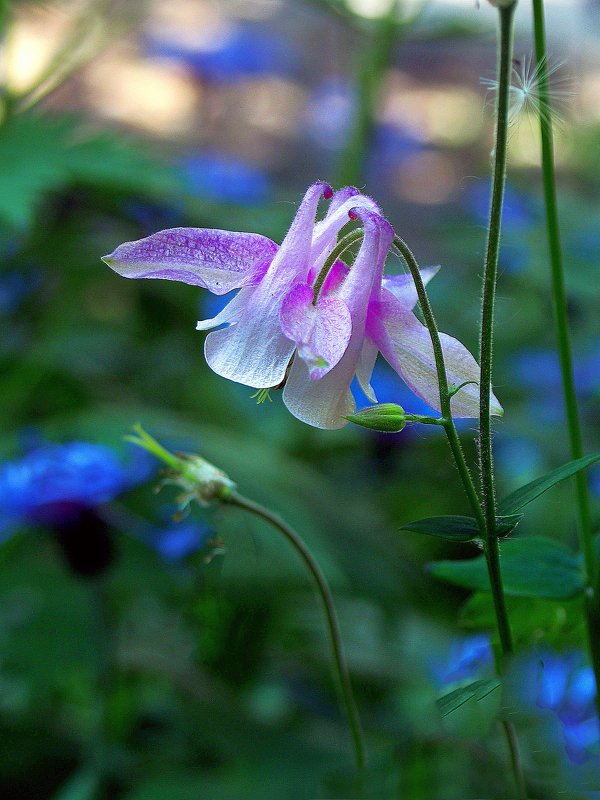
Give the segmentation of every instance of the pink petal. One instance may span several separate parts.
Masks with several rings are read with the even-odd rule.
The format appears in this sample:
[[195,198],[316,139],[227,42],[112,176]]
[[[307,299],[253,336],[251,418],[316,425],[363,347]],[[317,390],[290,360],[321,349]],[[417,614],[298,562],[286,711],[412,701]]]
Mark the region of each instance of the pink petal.
[[196,228],[174,228],[161,231],[143,239],[122,244],[112,253],[102,259],[118,274],[130,278],[149,278],[173,280],[206,288],[216,294],[221,295],[241,286],[256,283],[266,271],[278,249],[274,242],[258,234]]
[[[295,359],[286,382],[283,395],[284,402],[292,414],[308,424],[327,429],[337,429],[346,424],[344,417],[355,410],[355,404],[350,387],[362,355],[367,307],[374,280],[381,280],[384,262],[393,237],[391,226],[377,214],[362,209],[357,213],[363,220],[365,235],[356,259],[346,279],[334,296],[344,301],[351,312],[352,332],[348,346],[339,363],[320,380],[310,381],[308,368],[301,359]],[[364,364],[361,372],[364,380]]]
[[370,383],[378,352],[377,346],[367,338],[365,338],[356,368],[356,377],[360,387],[367,398],[373,403],[377,403],[377,398],[373,389]]
[[267,271],[258,285],[249,289],[243,300],[243,306],[236,310],[235,323],[228,328],[213,332],[206,338],[205,349],[206,359],[210,367],[222,377],[257,388],[276,386],[283,381],[296,345],[281,332],[280,309],[284,298],[294,284],[304,281],[308,272],[311,243],[315,216],[320,197],[329,190],[325,183],[316,183],[309,187],[284,240]]
[[356,406],[349,388],[354,374],[355,362],[352,354],[347,352],[336,367],[319,380],[315,381],[311,380],[308,368],[305,362],[298,358],[294,360],[283,391],[283,400],[289,411],[297,418],[305,423],[321,429],[335,429],[343,427],[347,422],[343,417],[354,412]]
[[[315,227],[310,258],[312,263],[320,267],[324,262],[336,243],[339,232],[349,221],[348,213],[354,209],[363,209],[380,216],[381,212],[378,206],[373,199],[361,194],[351,195],[321,221]],[[339,194],[345,190],[340,190]]]
[[[413,392],[433,408],[440,411],[439,392],[433,350],[428,330],[415,316],[396,301],[392,303],[382,303],[380,308],[374,311],[378,313],[380,322],[375,341],[385,358]],[[479,417],[479,389],[480,369],[472,354],[456,339],[440,332],[440,338],[444,354],[448,385],[458,386],[467,381],[472,382],[462,388],[451,400],[452,414],[458,418]],[[492,393],[492,414],[502,414],[502,408]]]
[[[397,275],[389,276],[385,276],[382,283],[382,287],[390,292],[406,309],[411,310],[417,304],[418,300],[417,294],[414,282],[409,272]],[[420,273],[425,286],[436,275],[441,266],[423,268]]]
[[352,329],[352,324],[349,310],[343,301],[334,297],[319,297],[317,304],[313,305],[314,294],[311,285],[301,284],[295,286],[285,298],[281,307],[280,320],[283,334],[296,343],[298,357],[307,363],[311,380],[321,379],[339,362],[347,348]]

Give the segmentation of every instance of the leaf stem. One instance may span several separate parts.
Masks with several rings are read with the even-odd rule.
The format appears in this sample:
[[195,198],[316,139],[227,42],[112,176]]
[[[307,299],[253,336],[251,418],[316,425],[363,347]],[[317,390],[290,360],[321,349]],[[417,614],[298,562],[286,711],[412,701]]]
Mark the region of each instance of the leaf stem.
[[[577,459],[583,456],[583,441],[574,380],[573,363],[562,250],[557,205],[552,124],[552,110],[549,98],[547,56],[543,0],[533,0],[533,16],[536,62],[539,73],[539,92],[542,176],[545,202],[546,222],[550,260],[553,303],[557,342],[561,371],[571,457]],[[593,534],[587,478],[582,470],[575,475],[579,534],[584,559],[586,588],[586,613],[589,647],[598,691],[596,695],[600,712],[600,608],[598,574],[593,544]]]
[[306,544],[296,531],[280,517],[268,509],[236,492],[232,492],[224,501],[248,512],[266,521],[280,532],[294,548],[311,574],[320,597],[325,614],[330,641],[344,706],[353,741],[357,770],[361,774],[366,767],[366,750],[363,732],[344,654],[339,625],[332,595],[325,577]]
[[511,654],[514,648],[502,583],[498,538],[496,530],[496,514],[490,406],[492,383],[492,354],[495,298],[503,200],[506,170],[508,135],[509,96],[513,42],[513,21],[516,2],[509,6],[499,8],[498,82],[495,143],[490,213],[483,282],[480,352],[481,377],[480,382],[480,421],[479,448],[481,483],[485,521],[485,549],[503,655]]

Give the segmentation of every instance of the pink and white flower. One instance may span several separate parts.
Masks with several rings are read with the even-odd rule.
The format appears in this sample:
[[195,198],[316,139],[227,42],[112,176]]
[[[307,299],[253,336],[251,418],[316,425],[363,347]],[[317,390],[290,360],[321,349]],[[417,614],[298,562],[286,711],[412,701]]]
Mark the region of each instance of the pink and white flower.
[[[205,355],[210,368],[225,378],[259,389],[284,386],[283,399],[290,412],[308,424],[327,429],[342,427],[356,406],[350,387],[355,375],[366,396],[377,402],[369,381],[379,351],[415,393],[439,411],[439,393],[429,333],[412,311],[418,299],[411,276],[383,277],[384,264],[395,234],[375,202],[349,186],[333,194],[328,184],[315,183],[308,189],[281,247],[259,234],[192,228],[178,228],[162,231],[139,241],[124,243],[103,260],[118,273],[126,277],[178,280],[222,295],[236,288],[240,290],[215,318],[198,322],[197,329],[220,328],[206,336]],[[354,263],[350,268],[338,259],[315,298],[314,282],[337,241],[338,234],[350,218],[361,220],[365,235]],[[449,383],[457,385],[479,379],[479,367],[470,352],[457,340],[441,333]],[[468,384],[452,398],[452,409],[456,417],[477,417],[479,412],[478,387]],[[315,222],[318,203],[322,195],[332,200],[324,220]],[[422,270],[423,281],[429,281],[437,269]],[[493,413],[503,412],[492,396]]]

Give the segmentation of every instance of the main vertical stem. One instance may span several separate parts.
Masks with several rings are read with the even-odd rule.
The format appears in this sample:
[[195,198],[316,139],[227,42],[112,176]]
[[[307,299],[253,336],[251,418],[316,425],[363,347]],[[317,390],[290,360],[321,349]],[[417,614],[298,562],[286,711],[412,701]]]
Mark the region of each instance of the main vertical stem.
[[[502,211],[507,158],[509,94],[512,63],[514,3],[508,7],[499,8],[500,23],[498,55],[498,81],[495,146],[489,227],[484,270],[480,348],[481,377],[480,384],[480,423],[479,448],[482,492],[485,518],[485,550],[492,589],[503,655],[513,653],[513,643],[502,586],[498,540],[496,529],[496,513],[490,406],[492,386],[492,358],[494,310]],[[494,591],[495,586],[501,590]]]
[[[552,289],[557,342],[561,371],[571,457],[575,460],[583,455],[583,441],[574,380],[572,351],[569,327],[567,301],[557,205],[552,126],[552,110],[550,104],[548,85],[547,56],[543,0],[533,0],[533,17],[536,60],[539,77],[540,124],[542,171],[549,253],[550,257]],[[592,525],[586,472],[582,471],[575,475],[579,533],[584,559],[586,582],[586,610],[589,646],[596,679],[598,702],[600,711],[600,607],[598,577],[594,554]]]

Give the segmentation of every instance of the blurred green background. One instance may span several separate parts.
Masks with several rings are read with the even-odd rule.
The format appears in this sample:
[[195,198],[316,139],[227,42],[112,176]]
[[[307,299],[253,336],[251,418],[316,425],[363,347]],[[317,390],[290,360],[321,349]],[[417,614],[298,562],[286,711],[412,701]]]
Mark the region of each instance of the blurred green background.
[[[281,242],[307,184],[317,179],[354,184],[375,197],[422,264],[443,264],[430,293],[440,326],[476,351],[493,117],[490,94],[479,81],[494,75],[494,10],[486,3],[371,0],[191,0],[91,2],[7,2],[2,10],[0,165],[0,414],[2,459],[13,462],[50,442],[84,441],[108,446],[132,464],[123,437],[136,421],[171,447],[200,453],[228,472],[242,492],[282,514],[305,536],[333,586],[357,698],[368,737],[371,766],[364,797],[454,800],[509,797],[512,790],[502,740],[494,722],[496,695],[443,719],[434,701],[445,691],[437,676],[455,638],[491,629],[489,601],[433,579],[425,565],[434,559],[476,556],[476,548],[397,531],[401,524],[431,515],[469,512],[442,435],[420,428],[383,436],[350,427],[332,433],[309,428],[290,416],[274,391],[272,403],[256,405],[248,388],[226,382],[207,368],[195,321],[213,315],[216,300],[189,285],[120,279],[99,260],[119,244],[170,226],[193,226],[256,231]],[[152,493],[160,475],[149,470],[98,511],[115,551],[102,577],[85,578],[68,567],[62,541],[46,527],[7,513],[0,533],[0,796],[9,800],[84,800],[102,796],[127,800],[299,800],[354,797],[351,747],[338,702],[318,599],[294,555],[273,531],[233,509],[194,509],[182,524],[193,530],[190,547],[159,546],[175,508],[175,489]],[[503,494],[568,459],[551,314],[535,119],[525,116],[512,131],[497,316],[495,385],[506,414],[496,425],[498,484]],[[598,323],[600,232],[600,10],[596,1],[547,4],[552,57],[566,62],[557,73],[562,120],[556,131],[558,173],[578,385],[589,451],[599,450],[600,342]],[[520,645],[582,650],[579,602],[511,599],[511,616]],[[532,798],[580,797],[559,745],[546,747],[535,716],[520,710]],[[576,547],[571,487],[564,483],[533,507],[518,532],[544,535]],[[420,413],[424,406],[381,364],[374,383],[379,398]],[[517,55],[530,53],[530,2],[521,0],[517,18]],[[576,778],[586,790],[600,787],[588,763]],[[474,462],[473,421],[461,427],[468,455]],[[591,472],[597,514],[600,474]],[[106,780],[98,785],[98,758]]]

